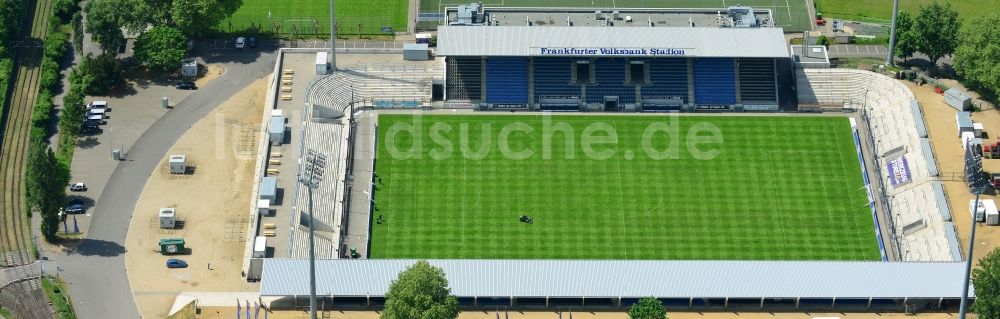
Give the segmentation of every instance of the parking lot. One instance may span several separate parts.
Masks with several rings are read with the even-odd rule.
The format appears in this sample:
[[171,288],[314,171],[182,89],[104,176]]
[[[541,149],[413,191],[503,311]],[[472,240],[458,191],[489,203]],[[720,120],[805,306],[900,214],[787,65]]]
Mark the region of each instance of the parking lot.
[[[132,93],[127,93],[116,96],[88,97],[86,101],[108,101],[108,108],[105,115],[105,124],[100,126],[100,133],[81,133],[71,169],[73,183],[84,182],[87,187],[86,191],[69,193],[69,199],[82,202],[85,214],[72,215],[80,236],[85,236],[88,231],[96,199],[100,197],[106,183],[114,169],[116,163],[111,154],[116,149],[121,150],[127,160],[128,150],[147,128],[169,110],[162,107],[162,100],[165,96],[171,104],[175,104],[196,91],[190,90],[178,90],[173,85],[177,80],[165,77],[152,79],[142,79],[130,82]],[[206,84],[222,74],[225,70],[215,65],[206,66],[205,75],[195,83],[199,86]],[[68,227],[70,232],[74,231],[73,227]]]

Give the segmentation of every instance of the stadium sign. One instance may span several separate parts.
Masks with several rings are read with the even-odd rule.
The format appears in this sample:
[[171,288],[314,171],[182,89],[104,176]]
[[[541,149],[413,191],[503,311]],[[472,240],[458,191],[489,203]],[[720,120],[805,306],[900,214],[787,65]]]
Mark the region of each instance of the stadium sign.
[[905,157],[901,156],[896,158],[886,160],[886,166],[888,170],[889,179],[892,186],[895,187],[911,182],[911,173],[908,166],[908,162]]
[[525,109],[529,106],[527,104],[519,103],[494,103],[493,105],[492,103],[492,108],[497,109]]
[[607,48],[565,47],[533,47],[531,55],[538,56],[690,56],[695,55],[695,49],[685,48],[615,48],[611,47]]

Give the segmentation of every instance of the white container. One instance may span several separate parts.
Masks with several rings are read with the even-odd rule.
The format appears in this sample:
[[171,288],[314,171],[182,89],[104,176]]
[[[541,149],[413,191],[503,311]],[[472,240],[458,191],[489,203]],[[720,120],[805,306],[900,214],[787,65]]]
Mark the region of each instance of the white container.
[[984,204],[985,200],[980,200],[978,208],[974,208],[975,206],[975,199],[969,201],[969,205],[970,215],[977,221],[983,221],[985,218],[985,211]]
[[317,52],[316,57],[315,66],[317,75],[326,75],[328,71],[329,66],[328,61],[328,56],[327,52]]
[[986,212],[986,224],[991,225],[1000,225],[1000,212],[994,211],[990,212]]
[[266,255],[266,248],[267,238],[263,236],[257,236],[255,239],[254,248],[252,258],[264,258]]
[[981,123],[974,123],[973,125],[973,129],[974,133],[977,138],[981,138],[984,130],[984,125]]
[[186,174],[186,155],[169,155],[169,172],[172,174]]
[[[980,200],[983,202],[983,206],[985,211],[985,218],[978,221],[984,221],[989,223],[989,216],[992,215],[999,217],[1000,213],[997,208],[993,200]],[[995,223],[990,225],[997,225]]]
[[161,208],[158,215],[159,219],[160,229],[172,229],[176,227],[176,221],[175,208]]

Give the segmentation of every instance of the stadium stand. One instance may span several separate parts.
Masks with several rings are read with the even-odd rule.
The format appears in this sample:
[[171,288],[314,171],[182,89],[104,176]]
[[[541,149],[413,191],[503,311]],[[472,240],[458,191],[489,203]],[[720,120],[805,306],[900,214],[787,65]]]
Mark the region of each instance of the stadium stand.
[[777,103],[777,96],[775,74],[775,60],[771,59],[751,58],[737,58],[740,89],[740,96],[741,102],[745,104],[764,103]]
[[486,59],[486,95],[485,100],[489,103],[528,103],[528,58],[524,57],[490,57]]
[[[922,116],[911,91],[902,84],[888,77],[868,71],[844,69],[799,69],[798,80],[798,98],[800,103],[842,107],[862,112],[869,123],[870,133],[875,150],[874,159],[881,181],[885,188],[889,214],[893,221],[893,232],[900,249],[901,259],[908,261],[961,261],[960,248],[957,243],[944,192],[937,177],[938,171],[933,155],[930,151]],[[885,165],[888,160],[904,157],[909,165],[909,175],[904,182],[893,185]],[[905,233],[903,227],[912,225]]]
[[[565,70],[570,69],[571,59],[559,57],[557,58],[537,58],[533,60],[535,93],[535,98],[541,100],[548,96],[581,96],[581,89],[579,85],[571,84],[572,79],[572,75]],[[578,108],[574,106],[570,109],[574,110]]]
[[733,59],[713,58],[699,58],[694,60],[694,74],[695,102],[701,104],[715,104],[726,105],[736,103],[736,91],[734,75],[734,64]]
[[625,80],[625,60],[621,58],[613,59],[595,59],[595,72],[596,82],[586,86],[586,101],[589,103],[603,103],[605,96],[617,96],[619,103],[635,103],[635,87],[632,85],[627,85]]
[[689,101],[688,91],[687,62],[685,59],[652,59],[647,60],[650,65],[650,84],[642,87],[642,93],[644,98],[651,96],[663,96],[682,97],[685,103]]
[[446,81],[448,84],[446,93],[449,99],[476,100],[481,99],[482,95],[482,77],[481,79],[482,65],[481,60],[477,57],[448,57],[446,60],[447,70]]

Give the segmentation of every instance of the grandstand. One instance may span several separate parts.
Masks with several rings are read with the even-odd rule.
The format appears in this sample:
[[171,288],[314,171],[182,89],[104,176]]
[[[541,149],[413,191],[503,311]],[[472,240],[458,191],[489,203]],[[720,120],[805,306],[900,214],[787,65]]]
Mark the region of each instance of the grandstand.
[[[880,185],[885,185],[883,197],[888,206],[884,208],[891,217],[892,224],[892,234],[899,246],[900,259],[906,261],[961,261],[962,257],[944,192],[940,181],[936,178],[939,174],[919,107],[912,93],[902,84],[886,76],[860,70],[840,69],[800,69],[798,74],[799,102],[805,104],[830,105],[860,111],[869,123],[874,155],[869,161],[879,168]],[[890,161],[896,161],[908,167],[905,171],[911,173],[903,180],[895,180],[886,164]]]
[[[519,12],[460,9],[449,13],[450,25],[439,27],[439,47],[436,54],[444,57],[447,67],[445,100],[453,105],[474,105],[484,109],[644,111],[695,111],[702,110],[775,111],[794,107],[790,55],[784,45],[782,29],[769,26],[769,12],[734,6],[724,10],[651,11],[631,12],[626,9],[605,14],[519,8]],[[523,18],[519,24],[512,21],[514,16]]]

